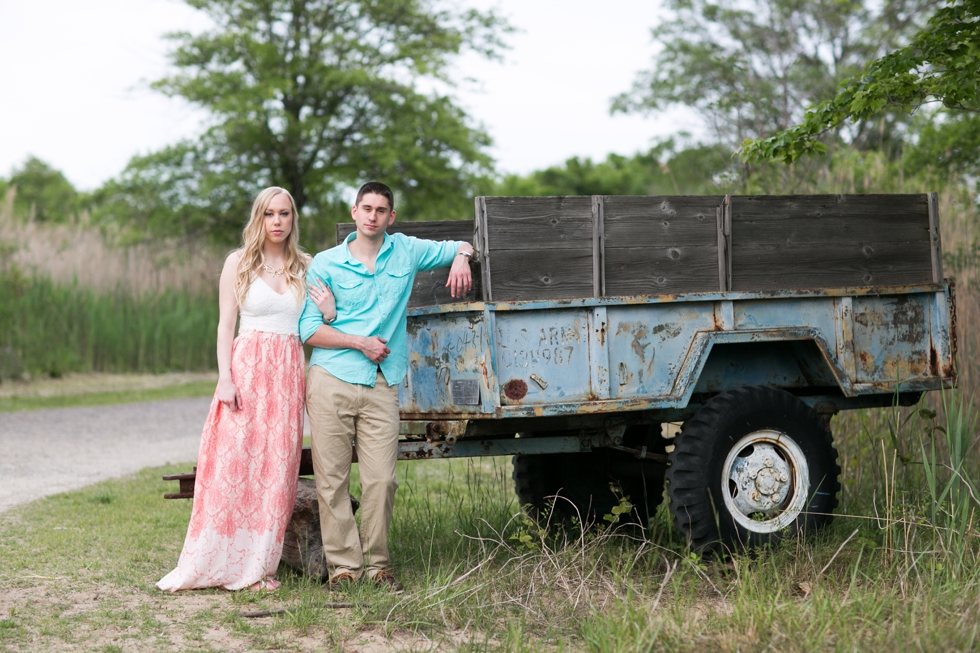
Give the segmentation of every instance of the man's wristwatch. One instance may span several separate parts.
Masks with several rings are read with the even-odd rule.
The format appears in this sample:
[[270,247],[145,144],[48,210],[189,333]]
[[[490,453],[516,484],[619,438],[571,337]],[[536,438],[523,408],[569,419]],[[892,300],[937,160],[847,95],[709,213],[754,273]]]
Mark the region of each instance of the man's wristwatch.
[[328,320],[325,316],[322,316],[322,322],[325,324],[331,324],[336,319],[336,315],[334,315],[334,317]]
[[457,251],[457,256],[461,256],[460,255],[470,258],[472,257],[472,252],[462,251],[458,252]]

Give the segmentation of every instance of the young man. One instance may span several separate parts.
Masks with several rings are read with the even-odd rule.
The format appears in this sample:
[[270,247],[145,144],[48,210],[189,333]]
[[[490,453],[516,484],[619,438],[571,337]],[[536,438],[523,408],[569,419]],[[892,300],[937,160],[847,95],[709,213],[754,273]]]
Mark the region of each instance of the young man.
[[[380,182],[370,182],[361,187],[351,212],[357,229],[343,244],[316,255],[306,275],[311,294],[300,319],[300,334],[304,342],[314,347],[307,379],[307,408],[311,423],[313,459],[318,498],[324,554],[329,575],[328,590],[347,586],[366,574],[375,583],[399,592],[403,587],[389,569],[387,540],[397,482],[395,476],[399,427],[398,387],[407,372],[406,318],[408,301],[416,271],[451,266],[448,284],[453,297],[460,297],[472,288],[469,259],[474,249],[466,242],[422,240],[385,231],[395,220],[392,190]],[[355,442],[360,472],[362,517],[359,534],[348,495],[352,446]],[[332,291],[336,304],[336,318],[327,325],[312,298]]]

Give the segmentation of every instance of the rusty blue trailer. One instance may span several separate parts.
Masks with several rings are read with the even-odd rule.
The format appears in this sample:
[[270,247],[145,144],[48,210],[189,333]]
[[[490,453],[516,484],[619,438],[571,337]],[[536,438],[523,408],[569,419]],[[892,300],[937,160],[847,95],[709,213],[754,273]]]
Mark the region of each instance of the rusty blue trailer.
[[555,417],[610,416],[655,412],[657,421],[677,422],[692,414],[701,397],[748,385],[766,385],[786,389],[823,414],[850,408],[890,405],[897,394],[912,402],[923,391],[952,387],[955,377],[951,285],[931,285],[758,292],[701,293],[564,300],[452,304],[411,309],[409,319],[409,372],[399,391],[404,435],[437,432],[466,434],[514,433],[509,420]]
[[[537,516],[572,515],[587,523],[629,500],[634,520],[643,525],[666,494],[675,524],[697,551],[767,543],[787,533],[826,525],[837,503],[840,470],[830,428],[832,416],[843,410],[915,404],[924,392],[955,386],[956,326],[953,285],[943,277],[937,194],[926,195],[477,197],[474,222],[394,223],[390,229],[426,239],[473,240],[475,289],[461,302],[448,296],[446,270],[420,273],[413,282],[408,321],[409,370],[399,390],[402,423],[398,448],[400,460],[513,455],[515,489],[521,503]],[[179,497],[192,496],[193,473],[172,477],[182,482]],[[305,451],[299,474],[313,473],[309,452]],[[337,225],[338,245],[354,227]],[[679,433],[664,425],[682,423]]]
[[[409,372],[400,389],[403,458],[514,455],[518,495],[537,512],[566,508],[582,516],[600,514],[627,493],[632,504],[647,514],[658,502],[665,473],[675,519],[697,549],[768,540],[792,526],[822,525],[836,504],[839,471],[828,428],[831,415],[846,409],[916,403],[922,392],[952,387],[955,382],[955,315],[951,283],[749,292],[717,292],[530,301],[456,303],[411,309],[408,322]],[[682,437],[672,442],[662,437],[661,423],[687,422]],[[731,422],[752,422],[750,430],[733,428]]]

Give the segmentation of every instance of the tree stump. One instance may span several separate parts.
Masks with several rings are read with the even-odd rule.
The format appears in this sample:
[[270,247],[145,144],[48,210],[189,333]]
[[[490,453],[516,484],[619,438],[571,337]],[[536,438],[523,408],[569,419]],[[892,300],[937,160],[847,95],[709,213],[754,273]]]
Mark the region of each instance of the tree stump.
[[[315,483],[314,479],[300,478],[298,482],[296,499],[290,524],[286,528],[281,561],[321,582],[326,579],[327,571],[322,546],[319,511]],[[351,495],[352,511],[356,512],[359,506],[358,500]]]

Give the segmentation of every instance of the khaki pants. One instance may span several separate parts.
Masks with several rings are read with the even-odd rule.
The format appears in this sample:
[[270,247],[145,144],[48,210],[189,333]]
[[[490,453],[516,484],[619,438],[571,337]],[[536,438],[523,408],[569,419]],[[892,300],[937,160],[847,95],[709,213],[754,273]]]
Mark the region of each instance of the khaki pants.
[[[389,565],[387,541],[397,483],[395,475],[399,426],[398,386],[389,386],[379,370],[374,388],[340,381],[318,365],[311,365],[307,380],[307,406],[311,427],[311,446],[317,491],[324,554],[330,578],[342,572],[349,572],[359,578],[364,572],[373,578],[377,571]],[[361,487],[361,526],[359,535],[348,494],[351,462],[351,445],[356,443]]]

